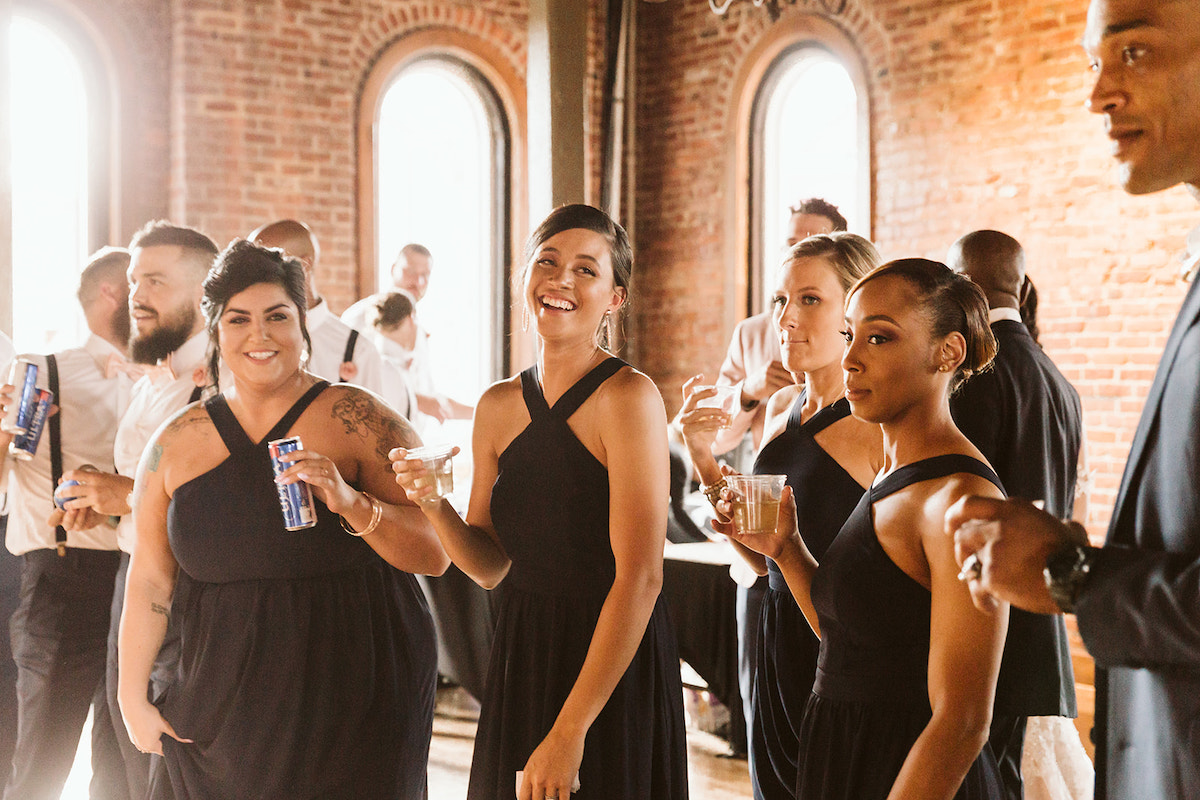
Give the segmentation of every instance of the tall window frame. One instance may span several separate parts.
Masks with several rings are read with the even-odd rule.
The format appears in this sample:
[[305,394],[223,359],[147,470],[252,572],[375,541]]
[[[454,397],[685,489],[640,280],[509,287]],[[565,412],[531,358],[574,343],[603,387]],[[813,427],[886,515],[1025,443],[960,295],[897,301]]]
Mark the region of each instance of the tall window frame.
[[[429,28],[399,37],[384,47],[368,71],[359,97],[357,154],[359,183],[357,291],[360,297],[377,291],[382,260],[395,255],[378,253],[379,207],[379,115],[386,92],[407,68],[432,63],[454,69],[463,79],[470,81],[484,102],[494,134],[491,215],[491,282],[496,294],[492,299],[492,345],[490,357],[493,380],[510,373],[516,348],[525,337],[515,324],[513,289],[514,266],[520,263],[519,248],[525,234],[527,204],[524,183],[525,103],[524,80],[501,51],[489,41],[455,28]],[[434,251],[434,270],[438,270],[438,254]]]
[[735,187],[727,198],[726,207],[731,230],[726,239],[726,261],[734,266],[726,281],[727,295],[735,300],[726,307],[726,321],[729,327],[744,317],[764,310],[765,284],[771,273],[769,261],[779,254],[778,248],[764,247],[762,232],[763,181],[762,125],[765,113],[764,103],[792,58],[807,52],[819,52],[837,61],[846,71],[854,87],[858,123],[856,127],[858,162],[855,178],[857,201],[854,216],[858,221],[855,232],[870,238],[873,233],[873,160],[870,86],[863,57],[851,35],[834,21],[817,13],[797,13],[783,18],[745,55],[734,79],[730,127],[734,143],[726,168],[727,185]]
[[[117,126],[119,114],[117,95],[119,72],[116,62],[106,46],[106,37],[78,10],[65,3],[17,0],[9,6],[9,13],[1,16],[4,36],[9,36],[14,19],[26,20],[42,27],[69,51],[78,67],[86,102],[87,129],[85,139],[87,173],[84,192],[85,217],[79,229],[80,251],[71,264],[62,266],[62,274],[79,275],[88,255],[110,242],[119,214],[115,198],[119,195],[115,183],[118,173]],[[8,255],[12,271],[8,277],[9,320],[18,303],[28,302],[17,296],[17,271],[31,268],[17,261],[19,254],[12,249],[15,233],[12,215],[5,215],[0,228],[9,244]],[[56,337],[40,342],[21,341],[18,331],[18,347],[40,351],[70,346],[87,332],[80,310],[73,330],[62,329]],[[9,159],[9,148],[15,146],[13,127],[17,122],[8,111],[14,100],[7,88],[2,94],[8,118],[3,158]],[[6,168],[2,173],[6,182],[5,187],[13,212],[22,199],[14,193],[15,175]],[[5,80],[13,80],[10,60],[2,72]],[[68,308],[77,309],[72,298]],[[6,46],[4,51],[11,60],[11,52]]]

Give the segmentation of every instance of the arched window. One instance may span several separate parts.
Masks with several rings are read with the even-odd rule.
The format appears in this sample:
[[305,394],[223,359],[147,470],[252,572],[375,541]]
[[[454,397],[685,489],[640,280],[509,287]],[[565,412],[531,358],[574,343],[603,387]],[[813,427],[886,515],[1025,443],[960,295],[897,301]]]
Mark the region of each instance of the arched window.
[[822,197],[837,206],[853,232],[870,236],[870,171],[866,100],[844,62],[827,48],[812,42],[801,42],[782,51],[768,67],[757,90],[752,114],[751,265],[751,309],[761,311],[773,289],[774,273],[784,252],[790,206],[807,197]]
[[9,27],[9,104],[12,216],[13,312],[14,340],[19,350],[47,352],[79,343],[86,335],[86,326],[74,294],[87,254],[105,242],[108,209],[102,199],[105,188],[107,103],[94,52],[80,32],[52,16],[39,14],[17,5]]
[[509,141],[506,119],[490,85],[476,69],[458,59],[438,55],[417,58],[399,69],[380,100],[377,128],[377,194],[376,261],[377,289],[392,287],[390,268],[401,248],[408,243],[421,243],[433,253],[429,290],[419,306],[418,318],[431,335],[429,341],[434,382],[440,392],[473,404],[484,388],[504,373],[508,296],[505,274],[508,154]]

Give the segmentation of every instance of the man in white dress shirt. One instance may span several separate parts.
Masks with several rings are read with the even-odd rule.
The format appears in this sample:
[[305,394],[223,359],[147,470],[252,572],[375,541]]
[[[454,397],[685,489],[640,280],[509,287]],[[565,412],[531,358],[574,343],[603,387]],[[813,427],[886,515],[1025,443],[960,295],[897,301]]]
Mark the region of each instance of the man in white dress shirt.
[[[105,692],[105,669],[111,600],[119,556],[115,526],[107,517],[91,527],[69,531],[46,524],[48,510],[52,507],[56,472],[88,465],[113,470],[113,444],[118,422],[128,403],[132,381],[123,366],[130,331],[125,274],[130,258],[127,250],[108,247],[94,255],[83,272],[78,294],[91,334],[84,345],[49,356],[25,355],[39,367],[38,388],[52,388],[59,411],[46,427],[32,460],[17,460],[7,451],[13,435],[0,432],[1,469],[7,481],[11,511],[6,536],[7,550],[21,558],[20,602],[11,622],[11,639],[18,672],[17,690],[19,727],[5,798],[58,797],[70,770],[89,708],[93,709],[91,798],[128,798],[124,766]],[[11,389],[0,395],[0,405],[6,406],[14,398]],[[58,440],[49,428],[57,422]]]
[[[428,341],[429,333],[418,322],[415,343],[404,379],[415,395],[418,412],[442,422],[451,419],[471,419],[474,408],[435,391],[433,382]],[[395,288],[405,291],[418,303],[427,292],[432,268],[432,254],[425,246],[413,243],[403,246],[391,268],[391,276]],[[356,330],[367,332],[371,326],[368,317],[378,298],[376,294],[357,301],[341,315],[341,320]]]
[[309,227],[302,222],[288,219],[266,224],[250,234],[249,239],[264,247],[281,249],[285,254],[300,261],[304,268],[308,299],[306,322],[312,344],[312,350],[306,367],[310,372],[331,382],[346,382],[356,384],[377,394],[383,394],[383,362],[375,345],[333,314],[319,293],[316,278],[320,255],[319,241]]
[[[203,387],[211,381],[207,371],[208,336],[201,311],[202,283],[219,250],[213,241],[199,231],[161,221],[150,222],[134,235],[130,245],[132,259],[128,270],[129,312],[134,327],[129,349],[135,361],[152,366],[133,386],[130,402],[116,432],[113,457],[116,472],[67,471],[63,476],[82,482],[70,491],[78,497],[65,505],[68,510],[62,523],[68,530],[87,526],[98,516],[120,516],[116,542],[122,552],[114,586],[108,645],[107,688],[110,707],[118,708],[116,697],[117,634],[130,555],[136,543],[129,502],[135,475],[143,450],[157,428],[176,412],[200,398]],[[137,752],[130,741],[119,714],[113,714],[125,762],[130,797],[145,797],[149,773],[149,756]]]

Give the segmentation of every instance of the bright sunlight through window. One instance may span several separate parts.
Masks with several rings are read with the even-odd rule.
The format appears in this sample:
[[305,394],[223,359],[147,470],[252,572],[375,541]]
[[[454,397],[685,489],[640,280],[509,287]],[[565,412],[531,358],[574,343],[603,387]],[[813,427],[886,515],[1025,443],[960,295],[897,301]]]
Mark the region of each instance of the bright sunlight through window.
[[74,293],[87,256],[89,144],[88,102],[81,64],[62,39],[49,28],[33,20],[14,15],[10,30],[11,121],[12,239],[14,301],[14,341],[19,351],[49,352],[81,343],[87,331]]
[[759,252],[763,253],[764,300],[774,290],[774,271],[783,256],[789,206],[809,197],[820,197],[832,202],[847,219],[850,231],[867,235],[867,221],[859,219],[858,101],[854,84],[845,68],[824,50],[806,47],[777,68],[782,70],[768,98],[762,136],[763,170],[762,189],[763,239]]
[[429,290],[419,306],[417,318],[428,332],[434,382],[438,391],[473,405],[485,387],[499,376],[493,375],[493,328],[497,287],[493,257],[493,139],[487,111],[478,88],[449,63],[430,59],[406,68],[382,97],[378,130],[378,284],[381,289],[391,288],[390,267],[401,247],[413,242],[428,246],[433,256]]

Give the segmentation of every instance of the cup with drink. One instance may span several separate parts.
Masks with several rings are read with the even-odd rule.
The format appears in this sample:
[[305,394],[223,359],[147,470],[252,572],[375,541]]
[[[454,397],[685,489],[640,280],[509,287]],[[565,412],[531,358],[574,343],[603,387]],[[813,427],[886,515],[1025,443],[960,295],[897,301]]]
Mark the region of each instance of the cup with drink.
[[724,479],[733,496],[731,503],[733,512],[733,521],[739,534],[774,534],[776,527],[782,491],[786,481],[786,475],[729,475]]
[[[701,385],[694,387],[693,392],[698,393],[713,391],[712,395],[696,398],[695,405],[696,409],[707,408],[713,408],[721,411],[728,415],[731,420],[736,408],[739,391],[738,387],[731,385],[719,384],[717,385]],[[722,427],[728,427],[728,420]]]
[[427,477],[419,478],[416,483],[418,488],[428,485],[433,487],[433,493],[422,498],[422,502],[434,502],[450,495],[453,491],[453,472],[452,461],[453,445],[430,445],[407,450],[406,460],[421,460],[428,474]]

